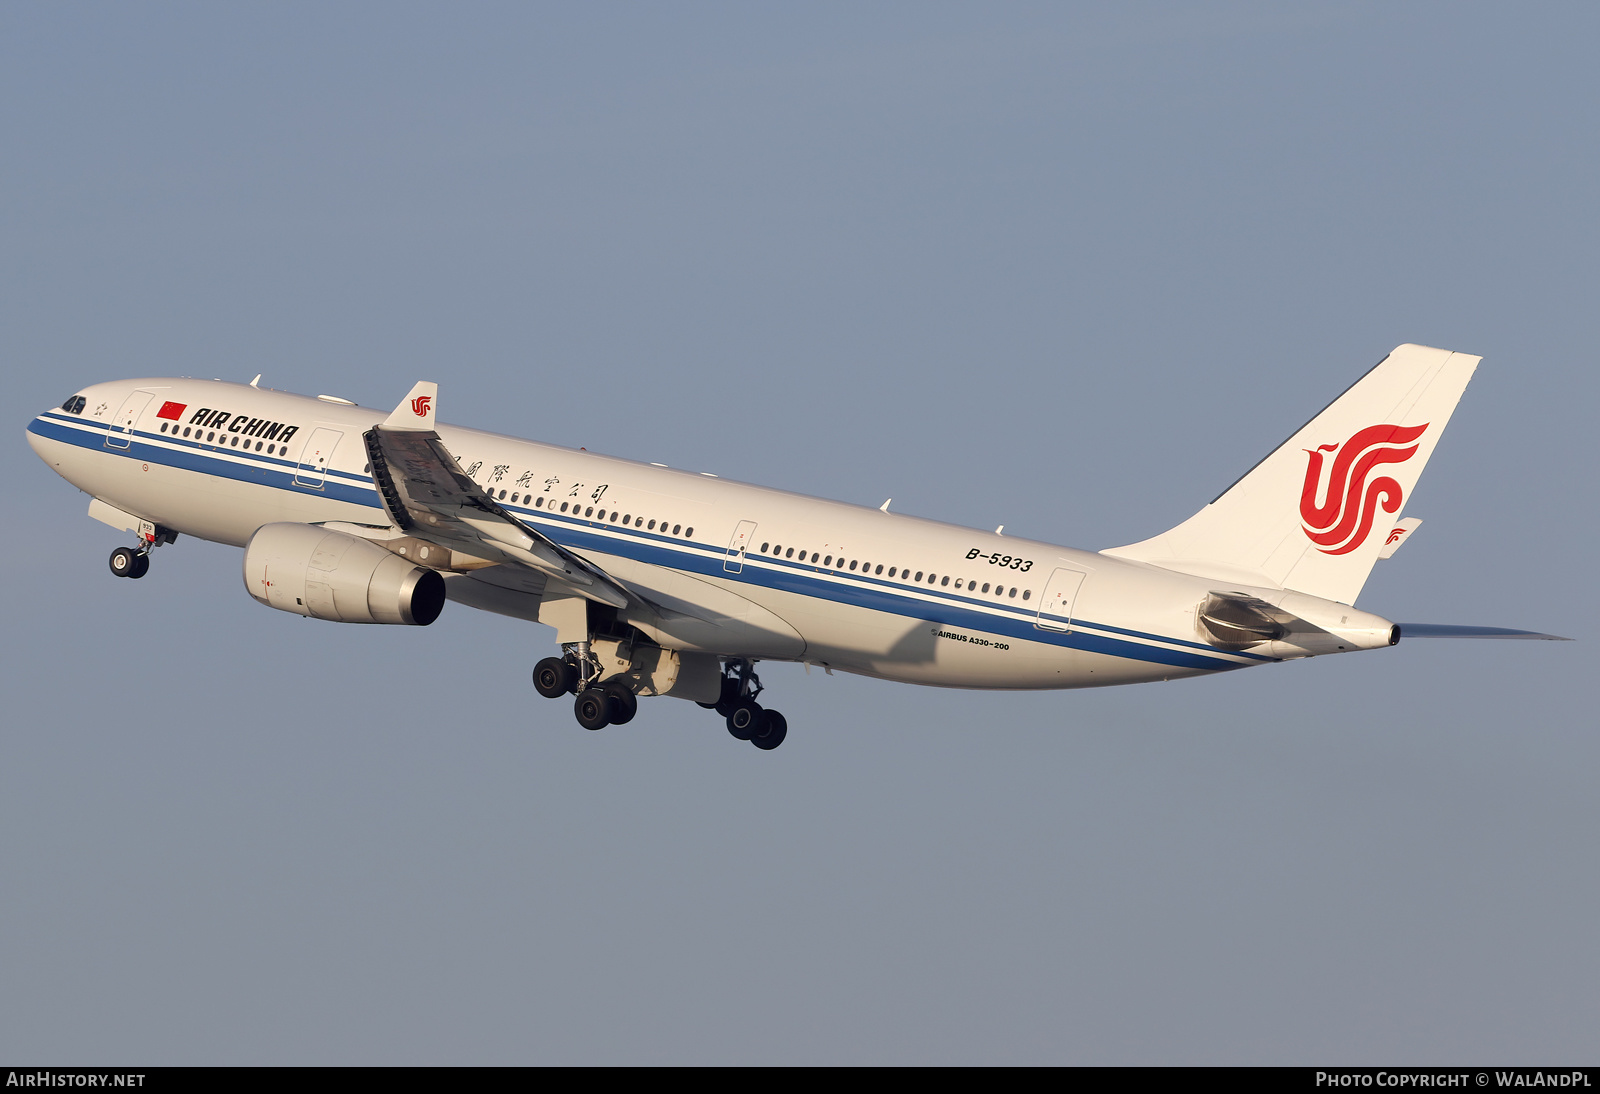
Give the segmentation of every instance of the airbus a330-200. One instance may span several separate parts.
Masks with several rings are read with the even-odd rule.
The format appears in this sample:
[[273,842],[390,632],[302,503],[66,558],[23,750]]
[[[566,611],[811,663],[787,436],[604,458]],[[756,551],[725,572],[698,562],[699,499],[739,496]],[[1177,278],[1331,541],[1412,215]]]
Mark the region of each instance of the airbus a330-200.
[[329,396],[307,397],[239,383],[183,378],[131,379],[88,386],[30,422],[27,438],[40,459],[90,497],[89,515],[137,537],[109,557],[113,575],[143,577],[154,549],[186,535],[242,547],[245,590],[266,607],[331,622],[425,626],[450,602],[552,626],[559,649],[533,666],[533,686],[547,698],[571,697],[578,722],[590,731],[631,721],[642,696],[675,696],[715,709],[734,737],[770,751],[786,739],[787,719],[760,701],[759,661],[790,661],[905,683],[976,689],[1064,689],[1177,679],[1313,656],[1391,647],[1404,636],[1551,638],[1497,627],[1401,625],[1353,606],[1375,563],[1393,554],[1421,523],[1402,510],[1481,358],[1404,344],[1188,521],[1143,542],[1090,552],[725,479],[439,423],[437,384],[419,382],[389,414]]

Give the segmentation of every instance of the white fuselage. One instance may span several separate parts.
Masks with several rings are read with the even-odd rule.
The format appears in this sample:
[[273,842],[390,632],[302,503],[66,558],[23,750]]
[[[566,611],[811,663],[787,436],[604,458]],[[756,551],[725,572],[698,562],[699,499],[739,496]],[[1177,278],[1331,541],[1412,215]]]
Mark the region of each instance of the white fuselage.
[[[1205,640],[1195,614],[1209,593],[1236,587],[1138,562],[460,427],[439,425],[438,434],[466,473],[520,520],[661,604],[682,608],[648,621],[628,619],[665,647],[744,658],[801,661],[886,679],[963,688],[1070,688],[1175,678],[1279,660],[1294,653],[1231,652]],[[183,534],[242,547],[262,525],[280,522],[389,526],[367,466],[362,434],[386,417],[379,410],[219,381],[146,378],[83,388],[84,409],[41,413],[28,427],[30,445],[61,476],[100,501]],[[512,581],[502,595],[478,573],[448,577],[451,599],[532,619],[538,611],[519,606]],[[1253,595],[1282,598],[1282,590],[1251,589]]]

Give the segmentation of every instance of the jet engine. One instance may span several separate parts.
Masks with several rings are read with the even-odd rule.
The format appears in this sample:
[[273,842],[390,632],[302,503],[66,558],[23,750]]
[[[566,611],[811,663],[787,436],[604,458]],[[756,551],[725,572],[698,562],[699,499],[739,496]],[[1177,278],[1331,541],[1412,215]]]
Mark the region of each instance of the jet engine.
[[294,523],[271,523],[258,528],[245,548],[243,575],[251,597],[270,607],[309,617],[342,622],[429,625],[439,616],[446,598],[445,581],[436,571],[418,566],[369,541],[313,525]]

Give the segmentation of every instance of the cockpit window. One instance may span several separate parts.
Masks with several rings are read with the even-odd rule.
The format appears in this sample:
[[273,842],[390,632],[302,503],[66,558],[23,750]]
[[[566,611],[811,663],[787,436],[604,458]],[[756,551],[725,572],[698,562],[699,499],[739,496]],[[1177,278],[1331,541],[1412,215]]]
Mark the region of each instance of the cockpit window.
[[76,395],[66,400],[61,406],[61,410],[73,414],[81,414],[86,404],[86,398],[81,395]]

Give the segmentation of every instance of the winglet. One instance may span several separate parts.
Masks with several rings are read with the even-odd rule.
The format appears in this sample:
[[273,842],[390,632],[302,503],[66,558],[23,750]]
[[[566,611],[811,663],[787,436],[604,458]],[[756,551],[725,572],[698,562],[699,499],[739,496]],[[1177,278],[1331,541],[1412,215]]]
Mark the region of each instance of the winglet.
[[419,381],[382,424],[384,428],[424,431],[434,429],[438,387],[435,382]]

